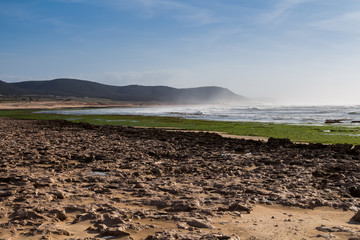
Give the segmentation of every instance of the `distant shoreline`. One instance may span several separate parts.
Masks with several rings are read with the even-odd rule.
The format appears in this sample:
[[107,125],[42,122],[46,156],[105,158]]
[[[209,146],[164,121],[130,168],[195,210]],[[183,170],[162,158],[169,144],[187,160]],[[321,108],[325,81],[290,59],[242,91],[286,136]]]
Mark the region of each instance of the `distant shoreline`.
[[[24,110],[16,109],[8,109],[0,111],[1,118],[14,119],[52,120],[65,120],[71,122],[81,122],[96,125],[108,125],[148,128],[160,128],[184,131],[219,132],[231,135],[246,136],[251,136],[259,141],[258,137],[271,138],[287,138],[294,142],[332,144],[343,144],[360,145],[360,131],[357,124],[352,127],[337,124],[309,125],[268,123],[244,121],[213,121],[197,119],[186,119],[179,117],[150,116],[129,114],[125,115],[116,115],[108,112],[104,114],[100,115],[89,114],[85,115],[77,115],[75,110],[70,114],[56,114],[50,109],[39,114],[39,110],[34,110],[28,109]],[[131,108],[128,110],[135,110],[135,108]]]
[[26,101],[12,101],[0,102],[0,110],[30,110],[53,109],[68,109],[89,108],[100,108],[123,107],[142,107],[161,106],[167,104],[151,103],[139,103],[129,102],[95,101],[93,100],[88,102],[84,101]]

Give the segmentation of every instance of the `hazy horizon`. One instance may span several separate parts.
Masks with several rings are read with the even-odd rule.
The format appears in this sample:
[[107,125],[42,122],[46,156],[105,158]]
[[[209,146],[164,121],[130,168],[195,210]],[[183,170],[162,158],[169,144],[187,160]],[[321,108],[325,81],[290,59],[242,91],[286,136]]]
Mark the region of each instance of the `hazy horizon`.
[[82,79],[113,85],[164,85],[179,88],[185,88],[205,86],[217,86],[227,88],[240,95],[252,98],[272,98],[276,104],[295,105],[360,105],[360,95],[356,92],[360,87],[359,75],[360,49],[359,40],[360,30],[360,1],[350,0],[345,3],[334,0],[323,1],[317,0],[246,0],[242,1],[226,0],[197,0],[54,0],[36,1],[34,0],[0,1],[0,79],[9,82],[36,80],[47,80],[63,77]]

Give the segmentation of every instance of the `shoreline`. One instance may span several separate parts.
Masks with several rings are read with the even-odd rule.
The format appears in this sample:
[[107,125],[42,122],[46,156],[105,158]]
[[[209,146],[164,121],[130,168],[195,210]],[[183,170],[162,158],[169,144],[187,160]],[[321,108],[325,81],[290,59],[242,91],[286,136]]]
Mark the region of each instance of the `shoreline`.
[[[141,107],[164,106],[160,104],[150,104],[146,105],[126,102],[127,103],[114,103],[110,104],[102,103],[86,103],[78,101],[65,102],[53,101],[46,102],[22,102],[0,103],[0,110],[55,110],[70,109],[93,108],[102,108],[125,107]],[[210,132],[219,134],[224,137],[236,138],[248,140],[256,140],[267,141],[268,137],[254,136],[245,136],[230,134],[224,132],[214,131],[208,131]],[[196,130],[179,130],[180,131],[186,131],[199,132]],[[162,127],[158,127],[161,129],[167,129]],[[175,129],[174,131],[179,131]]]
[[124,107],[130,107],[151,106],[159,106],[156,104],[134,103],[128,102],[111,102],[111,103],[99,101],[98,102],[94,101],[90,102],[78,101],[52,101],[30,102],[21,102],[16,101],[12,102],[0,102],[0,110],[36,110],[43,109],[45,110],[52,109],[50,110],[63,109],[94,108],[101,108]]
[[[169,129],[180,129],[183,131],[193,131],[216,132],[225,136],[236,138],[242,138],[256,140],[265,140],[271,137],[276,138],[286,138],[297,143],[347,144],[360,145],[360,140],[358,137],[360,133],[360,127],[357,125],[336,125],[338,124],[319,125],[315,124],[311,125],[276,123],[223,121],[194,119],[187,119],[175,116],[171,117],[136,115],[111,115],[111,113],[104,115],[76,115],[75,113],[67,115],[44,113],[42,114],[32,113],[31,110],[43,110],[64,109],[93,108],[106,108],[121,107],[125,108],[132,107],[146,107],[144,104],[124,103],[101,105],[92,103],[86,105],[82,103],[79,105],[74,104],[60,105],[53,102],[48,103],[43,103],[37,107],[31,103],[27,106],[17,103],[17,108],[11,105],[0,107],[4,109],[1,114],[4,117],[16,118],[45,119],[61,119],[76,122],[85,122],[96,125],[118,125],[138,127],[151,127]],[[165,106],[163,105],[147,105],[150,106]]]

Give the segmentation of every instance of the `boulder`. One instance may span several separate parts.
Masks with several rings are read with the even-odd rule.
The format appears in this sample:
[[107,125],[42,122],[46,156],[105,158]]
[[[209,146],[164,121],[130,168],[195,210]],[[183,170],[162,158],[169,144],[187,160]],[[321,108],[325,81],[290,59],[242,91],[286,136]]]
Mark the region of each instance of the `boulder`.
[[105,228],[101,233],[102,236],[108,236],[121,237],[130,236],[130,234],[122,230],[122,228]]
[[211,224],[204,222],[206,221],[195,219],[191,219],[187,221],[187,224],[190,226],[200,228],[206,228],[213,229],[213,226]]
[[360,222],[360,210],[358,211],[357,211],[355,215],[354,215],[352,219],[358,222]]

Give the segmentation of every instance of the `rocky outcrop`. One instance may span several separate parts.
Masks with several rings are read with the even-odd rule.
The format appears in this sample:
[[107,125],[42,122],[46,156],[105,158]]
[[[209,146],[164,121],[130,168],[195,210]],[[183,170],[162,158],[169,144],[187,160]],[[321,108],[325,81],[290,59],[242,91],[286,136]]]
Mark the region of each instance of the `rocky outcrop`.
[[[214,220],[223,216],[237,218],[244,214],[251,214],[252,206],[256,204],[295,206],[309,208],[324,206],[346,209],[359,207],[360,191],[360,152],[359,147],[347,145],[295,144],[286,139],[271,139],[267,142],[226,138],[210,133],[173,132],[159,129],[142,129],[127,127],[95,126],[87,124],[77,124],[64,121],[42,121],[1,119],[0,124],[0,214],[0,235],[4,232],[20,240],[22,236],[36,236],[47,238],[57,235],[62,240],[73,236],[72,226],[90,225],[84,231],[84,237],[121,237],[130,239],[138,233],[149,232],[147,239],[236,239],[238,237],[217,232],[220,223]],[[317,229],[324,232],[340,230],[321,226]],[[161,223],[166,221],[175,230],[167,231]]]

